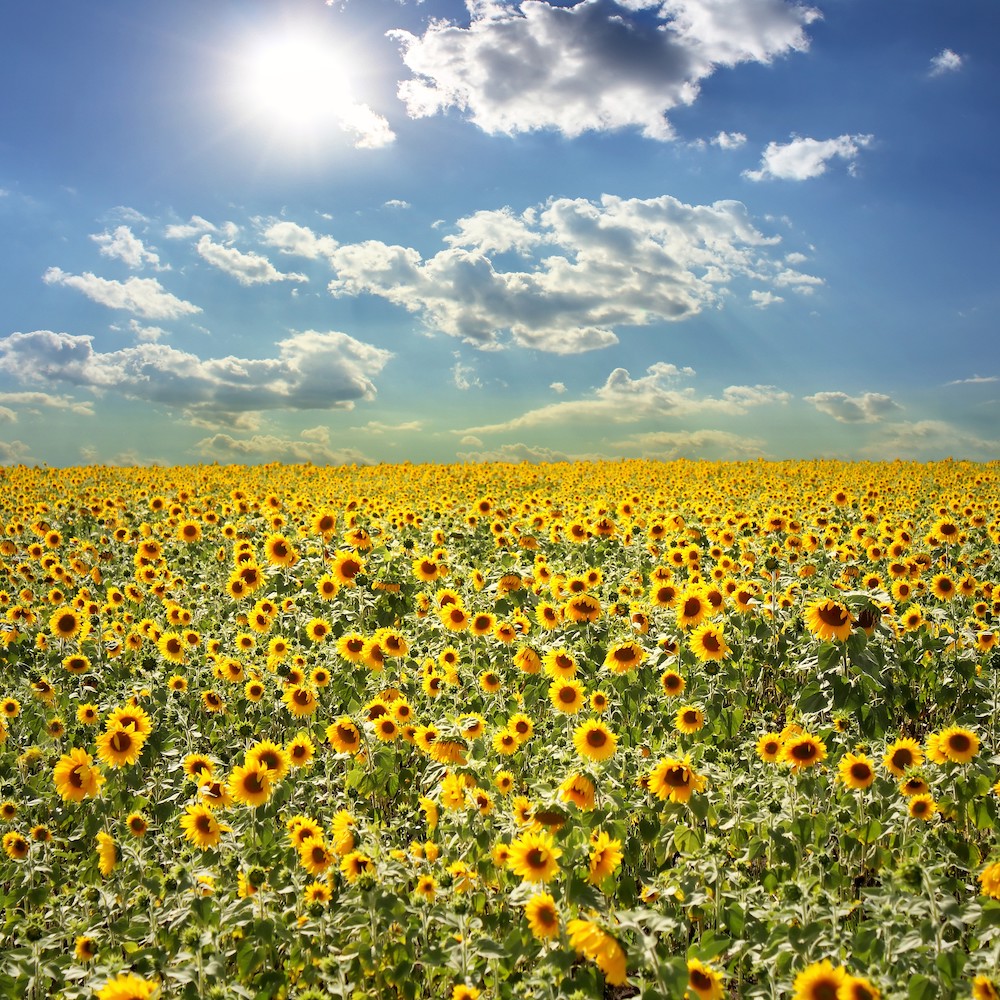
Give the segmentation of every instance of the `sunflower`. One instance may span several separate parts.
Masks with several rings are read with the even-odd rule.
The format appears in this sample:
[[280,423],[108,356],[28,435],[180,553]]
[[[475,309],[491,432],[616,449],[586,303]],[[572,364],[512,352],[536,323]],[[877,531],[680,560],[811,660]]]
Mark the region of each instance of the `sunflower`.
[[157,990],[157,985],[132,974],[121,974],[110,980],[96,992],[96,1000],[149,1000]]
[[98,950],[98,946],[95,939],[85,935],[81,935],[76,938],[74,946],[74,956],[77,961],[84,963],[91,961],[97,956]]
[[842,968],[833,966],[829,960],[813,963],[797,974],[793,984],[794,992],[792,1000],[837,1000],[840,988],[846,978],[846,973]]
[[700,625],[706,615],[710,612],[711,608],[701,588],[697,586],[691,586],[678,596],[676,602],[676,619],[678,627],[684,630]]
[[136,811],[129,814],[126,818],[125,825],[131,835],[137,838],[142,838],[148,830],[148,821],[144,814]]
[[356,663],[362,663],[366,641],[365,636],[353,631],[345,633],[338,639],[336,648],[338,654],[349,662]]
[[249,768],[262,767],[268,770],[271,781],[279,781],[285,777],[290,767],[290,758],[288,752],[280,745],[270,740],[262,740],[248,749],[245,755],[245,765]]
[[356,882],[361,876],[372,872],[374,865],[372,859],[361,851],[353,850],[344,855],[341,860],[339,870],[347,882],[352,883]]
[[995,981],[983,974],[979,974],[974,977],[972,984],[972,996],[973,1000],[1000,1000],[1000,989]]
[[179,633],[168,631],[162,633],[156,642],[157,648],[166,661],[177,664],[185,664],[186,643]]
[[265,557],[270,565],[285,567],[293,566],[298,561],[298,553],[290,541],[283,534],[272,534],[266,540],[264,544]]
[[686,683],[682,675],[675,670],[669,669],[660,674],[660,685],[663,692],[668,698],[679,697],[684,691],[686,687]]
[[508,865],[511,871],[525,882],[548,882],[559,873],[558,859],[563,851],[554,844],[551,834],[544,832],[528,831],[511,841]]
[[306,626],[306,636],[312,643],[317,644],[322,643],[331,634],[331,626],[329,622],[321,618],[316,617],[310,620]]
[[924,755],[919,745],[915,740],[908,738],[900,738],[888,746],[883,761],[884,766],[896,777],[903,777],[906,771],[911,768],[919,767],[923,761]]
[[690,636],[688,644],[697,659],[702,662],[723,660],[730,654],[730,648],[724,638],[723,626],[707,622],[696,627]]
[[908,804],[908,814],[913,818],[929,821],[938,810],[937,804],[929,793],[920,793],[910,796]]
[[249,806],[256,807],[261,805],[268,801],[273,791],[273,781],[272,772],[265,766],[261,764],[248,764],[244,766],[236,766],[232,769],[228,781],[227,790],[234,800]]
[[331,849],[327,846],[322,838],[313,836],[308,838],[301,842],[298,849],[300,865],[311,875],[316,876],[327,870],[333,863],[335,856]]
[[557,712],[570,715],[578,712],[584,703],[585,695],[583,685],[575,679],[569,679],[561,680],[557,679],[552,681],[548,691],[550,701]]
[[221,825],[216,819],[212,811],[204,805],[196,804],[187,806],[185,811],[180,820],[181,827],[187,839],[197,847],[203,850],[216,846],[220,842],[222,832],[228,828]]
[[226,708],[225,703],[221,696],[214,690],[209,690],[202,693],[202,705],[205,711],[211,714],[224,714]]
[[650,792],[660,799],[677,803],[687,803],[693,793],[705,791],[706,778],[698,774],[692,769],[689,757],[679,758],[666,758],[658,762],[649,773],[646,784]]
[[85,798],[97,795],[105,779],[99,768],[93,765],[93,758],[82,748],[73,748],[69,754],[63,755],[54,767],[53,776],[57,790],[65,801],[81,801]]
[[848,787],[854,789],[866,789],[874,782],[875,778],[874,764],[865,754],[847,753],[838,764],[838,778]]
[[591,837],[591,846],[589,854],[589,866],[588,881],[597,886],[618,868],[623,856],[620,840],[613,839],[603,831],[596,831]]
[[919,794],[925,794],[929,792],[930,787],[927,781],[919,774],[910,774],[903,779],[899,784],[899,789],[902,795],[908,797]]
[[422,899],[428,902],[433,901],[437,892],[438,884],[436,879],[432,875],[426,874],[419,877],[413,891]]
[[827,598],[817,598],[805,608],[805,624],[809,631],[823,640],[845,641],[850,636],[852,624],[851,616],[845,605]]
[[501,795],[507,795],[512,791],[515,785],[515,779],[513,774],[509,771],[501,769],[495,773],[493,780],[494,786]]
[[342,586],[354,586],[356,577],[365,571],[365,560],[360,556],[352,552],[338,551],[334,557],[330,570],[331,575]]
[[560,931],[560,915],[554,899],[549,893],[542,892],[533,894],[525,906],[525,915],[532,935],[539,940],[547,940],[557,937]]
[[348,716],[343,716],[327,727],[326,732],[327,739],[338,753],[354,753],[361,748],[361,735],[357,727]]
[[22,834],[16,831],[9,831],[3,835],[2,842],[3,849],[9,858],[16,861],[23,860],[27,857],[30,850],[30,843]]
[[62,666],[68,672],[75,675],[80,675],[86,673],[91,667],[90,659],[86,656],[81,654],[73,654],[65,657],[62,661]]
[[98,855],[98,867],[102,876],[107,877],[112,873],[119,860],[118,849],[113,838],[107,832],[99,831],[94,839]]
[[977,735],[969,730],[958,726],[950,726],[938,734],[939,747],[941,751],[949,761],[962,764],[970,762],[977,755],[980,745],[980,741]]
[[1000,899],[1000,862],[994,862],[986,867],[980,874],[979,878],[982,894],[989,896],[996,899]]
[[618,674],[626,673],[639,666],[646,660],[648,654],[636,643],[631,641],[617,644],[609,649],[602,665]]
[[559,785],[559,798],[564,801],[571,802],[581,810],[588,811],[594,808],[595,802],[595,785],[586,775],[578,774],[571,774]]
[[722,973],[716,969],[696,959],[689,959],[687,963],[688,973],[688,988],[698,1000],[723,1000],[724,995],[723,978]]
[[572,621],[578,623],[590,623],[600,619],[602,612],[602,607],[599,600],[589,593],[570,598],[563,606],[563,614]]
[[675,727],[678,732],[689,734],[697,732],[704,727],[705,723],[704,715],[701,709],[693,705],[686,705],[677,710],[675,717]]
[[285,750],[292,767],[302,767],[308,765],[312,760],[315,754],[315,746],[308,733],[301,731],[287,743]]
[[566,925],[570,945],[579,953],[594,962],[603,973],[608,984],[615,986],[624,984],[627,979],[627,958],[619,942],[595,922],[581,919],[573,919]]
[[576,676],[577,668],[577,661],[565,647],[558,647],[547,652],[542,658],[542,667],[547,676],[556,679],[570,679]]
[[308,717],[314,714],[318,707],[318,702],[315,694],[309,688],[302,685],[291,685],[283,692],[282,701],[292,715],[298,718]]
[[580,756],[595,761],[604,761],[615,754],[617,743],[617,737],[605,723],[600,720],[589,720],[582,723],[574,730],[573,739],[574,746]]
[[83,626],[83,621],[79,612],[71,608],[61,608],[49,619],[49,629],[54,638],[64,640],[70,640],[74,638],[80,633]]
[[133,725],[123,726],[119,725],[107,730],[97,737],[97,755],[102,762],[114,768],[135,764],[141,755],[145,739],[140,734],[136,733]]
[[764,734],[757,740],[755,748],[758,755],[764,762],[771,763],[778,761],[781,757],[783,742],[783,738],[780,733],[774,732],[769,732]]
[[791,767],[792,771],[797,773],[815,765],[826,758],[826,748],[823,741],[805,732],[801,732],[790,736],[784,741],[782,748],[782,760]]
[[953,579],[946,574],[941,573],[933,577],[931,584],[931,591],[938,600],[945,601],[950,601],[955,595],[957,591],[956,585]]

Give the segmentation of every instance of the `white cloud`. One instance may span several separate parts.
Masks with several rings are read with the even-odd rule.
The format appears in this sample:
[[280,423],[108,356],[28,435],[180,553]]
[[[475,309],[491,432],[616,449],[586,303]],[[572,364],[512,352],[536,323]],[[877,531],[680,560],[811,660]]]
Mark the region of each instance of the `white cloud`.
[[66,396],[53,395],[49,393],[32,391],[22,391],[20,392],[0,392],[0,404],[8,404],[12,406],[22,406],[36,412],[41,409],[67,410],[76,414],[84,416],[94,416],[93,404],[89,401],[78,401]]
[[539,463],[547,463],[594,460],[605,456],[582,454],[571,454],[545,447],[533,446],[518,442],[504,444],[492,449],[456,453],[457,461],[474,463],[491,462],[517,464],[522,462]]
[[977,374],[967,378],[949,381],[946,385],[976,384],[993,383],[1000,381],[1000,377],[996,376],[981,376]]
[[863,454],[879,460],[899,459],[921,461],[940,460],[948,457],[977,460],[994,460],[1000,451],[1000,439],[985,439],[971,434],[966,430],[944,421],[923,420],[914,422],[901,422],[885,425],[881,434],[862,449]]
[[456,388],[462,391],[466,391],[472,388],[482,388],[483,384],[479,378],[475,367],[457,360],[451,369],[452,381]]
[[264,242],[278,248],[281,253],[300,256],[310,259],[329,257],[338,245],[338,241],[329,236],[317,236],[311,229],[286,221],[274,221],[263,232]]
[[0,465],[5,466],[20,464],[28,464],[31,462],[30,455],[30,449],[28,445],[18,440],[10,441],[6,441],[0,440]]
[[165,237],[172,239],[186,239],[204,233],[211,233],[218,232],[217,227],[212,223],[199,216],[193,215],[187,224],[176,224],[168,225],[165,230]]
[[745,144],[747,140],[746,135],[740,132],[732,132],[720,131],[711,141],[713,145],[716,145],[725,150],[738,148]]
[[255,253],[243,253],[235,248],[214,242],[210,235],[206,234],[197,241],[196,250],[200,256],[214,266],[233,277],[241,284],[245,286],[285,281],[308,282],[308,277],[302,274],[279,272],[268,259]]
[[931,59],[929,75],[936,76],[957,71],[962,68],[964,61],[963,57],[949,48],[945,48],[939,53]]
[[13,423],[17,422],[17,415],[15,411],[5,406],[0,405],[0,423]]
[[129,322],[129,327],[138,342],[156,342],[166,335],[167,331],[160,327],[156,326],[146,326],[133,319]]
[[666,461],[681,458],[714,460],[718,461],[747,459],[767,456],[764,440],[719,430],[705,429],[701,430],[672,432],[658,431],[632,435],[614,444],[614,447],[629,453],[638,452],[639,457]]
[[[479,212],[458,221],[446,249],[425,260],[416,249],[374,241],[339,246],[330,257],[336,276],[327,286],[334,296],[375,294],[421,315],[427,329],[460,338],[482,349],[498,348],[510,340],[520,346],[564,354],[605,347],[618,342],[614,327],[683,320],[723,301],[727,285],[741,277],[767,283],[821,283],[821,279],[798,273],[767,256],[767,248],[780,241],[756,230],[743,203],[723,200],[709,205],[688,205],[668,195],[647,199],[627,199],[605,194],[598,200],[559,198],[519,213],[509,208]],[[525,260],[522,268],[496,258],[507,251],[517,251]]]
[[407,209],[411,207],[410,203],[404,200],[398,199],[389,199],[383,203],[383,207],[398,209]]
[[757,308],[765,308],[771,305],[781,303],[785,300],[781,297],[769,291],[752,290],[750,294],[751,300]]
[[886,394],[868,392],[856,397],[852,397],[842,392],[820,392],[813,395],[804,397],[806,401],[812,403],[816,409],[832,417],[840,423],[873,423],[902,408]]
[[421,37],[399,29],[390,33],[401,45],[403,60],[414,76],[400,84],[399,93],[411,117],[424,117],[455,108],[486,132],[507,134],[551,128],[573,137],[586,131],[639,127],[648,138],[668,140],[673,132],[664,115],[674,107],[692,104],[697,97],[700,83],[719,67],[746,61],[769,62],[777,55],[808,48],[803,27],[819,16],[815,9],[774,0],[585,0],[568,7],[535,0],[469,0],[469,27],[433,18]]
[[556,394],[561,395],[567,391],[564,383],[558,381],[550,384],[549,388],[553,390]]
[[786,144],[770,142],[763,153],[759,171],[744,171],[744,176],[754,181],[769,179],[807,180],[824,174],[831,159],[838,158],[848,161],[853,172],[854,162],[860,151],[870,145],[874,137],[870,135],[842,135],[836,138],[824,140],[796,137]]
[[365,432],[375,434],[417,432],[423,430],[423,423],[418,420],[412,420],[410,421],[405,421],[395,424],[389,424],[379,421],[369,421],[363,425],[351,428],[352,431]]
[[134,449],[127,449],[109,457],[102,457],[96,447],[90,446],[82,446],[79,450],[82,459],[89,464],[99,464],[104,466],[136,468],[165,467],[174,464],[164,458],[155,458],[143,457]]
[[240,439],[226,433],[219,433],[201,440],[195,446],[195,451],[206,459],[240,464],[251,463],[280,462],[288,464],[307,463],[338,465],[374,465],[374,460],[356,449],[330,449],[326,442],[307,438],[303,432],[299,439],[286,438],[276,435],[255,435],[250,438]]
[[105,353],[95,351],[90,337],[42,331],[15,333],[0,340],[0,371],[26,382],[64,383],[97,391],[112,391],[124,396],[177,408],[203,420],[235,420],[241,415],[276,409],[299,410],[351,409],[358,400],[372,400],[376,391],[370,377],[380,372],[392,354],[336,331],[296,333],[277,343],[278,357],[258,359],[228,357],[204,359],[163,344],[145,343]]
[[634,380],[626,369],[615,368],[603,384],[589,398],[551,403],[499,423],[465,428],[455,433],[482,435],[543,426],[562,425],[584,421],[612,424],[632,423],[651,418],[682,417],[706,413],[741,415],[750,407],[788,402],[791,395],[772,386],[730,386],[718,397],[698,396],[693,388],[679,388],[677,382],[695,374],[693,370],[658,361],[647,368],[647,374]]
[[345,131],[353,134],[355,148],[364,149],[377,149],[393,143],[396,137],[384,116],[379,114],[365,103],[351,103],[337,109],[337,115],[341,128]]
[[165,290],[157,279],[131,277],[122,282],[101,278],[88,271],[81,275],[69,274],[56,267],[50,267],[42,277],[46,284],[58,284],[78,290],[92,300],[110,308],[124,309],[149,319],[170,319],[201,312],[200,307],[180,299]]
[[324,444],[328,444],[330,439],[330,432],[328,427],[321,425],[315,427],[304,429],[300,432],[300,437],[305,440]]
[[133,234],[128,226],[120,225],[112,232],[105,231],[99,234],[93,234],[90,238],[98,244],[102,255],[122,260],[131,268],[136,269],[148,264],[157,269],[161,269],[159,256],[146,248],[141,240]]
[[475,448],[483,448],[483,441],[479,438],[473,435],[464,435],[458,443],[463,446]]

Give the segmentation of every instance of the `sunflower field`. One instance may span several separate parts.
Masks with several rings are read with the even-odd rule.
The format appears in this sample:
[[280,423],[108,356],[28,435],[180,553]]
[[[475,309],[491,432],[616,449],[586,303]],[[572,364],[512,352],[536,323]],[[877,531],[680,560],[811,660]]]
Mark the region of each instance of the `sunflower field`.
[[1000,651],[1000,463],[625,462],[545,465],[0,468],[0,996],[65,1000],[535,998],[866,1000],[1000,997]]

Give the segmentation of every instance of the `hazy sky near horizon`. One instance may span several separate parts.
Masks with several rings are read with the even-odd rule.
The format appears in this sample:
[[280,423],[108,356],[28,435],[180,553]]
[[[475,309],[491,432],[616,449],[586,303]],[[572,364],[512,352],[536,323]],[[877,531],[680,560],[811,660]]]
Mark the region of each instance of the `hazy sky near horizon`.
[[995,155],[1000,122],[1000,6],[993,0],[341,0],[172,0],[37,0],[5,10],[0,115],[0,464],[517,461],[620,457],[914,459],[1000,459],[1000,217]]

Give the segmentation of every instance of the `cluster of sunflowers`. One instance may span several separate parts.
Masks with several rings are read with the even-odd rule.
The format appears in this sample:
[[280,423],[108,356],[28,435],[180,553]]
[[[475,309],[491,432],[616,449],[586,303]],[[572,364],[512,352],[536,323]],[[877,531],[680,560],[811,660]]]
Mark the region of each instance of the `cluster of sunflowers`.
[[730,995],[808,1000],[959,996],[997,1000],[1000,959],[1000,776],[996,725],[1000,694],[1000,466],[967,464],[625,463],[573,465],[0,470],[0,901],[0,995],[128,1000],[226,996],[528,998],[613,995],[714,1000]]

